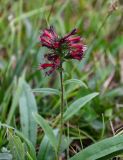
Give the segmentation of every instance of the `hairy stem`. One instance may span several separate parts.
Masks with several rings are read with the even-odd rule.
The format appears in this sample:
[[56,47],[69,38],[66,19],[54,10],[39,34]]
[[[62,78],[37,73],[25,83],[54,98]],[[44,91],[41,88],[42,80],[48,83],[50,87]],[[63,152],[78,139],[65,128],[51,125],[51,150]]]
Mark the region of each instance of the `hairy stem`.
[[60,133],[58,147],[57,152],[59,155],[59,152],[61,144],[62,139],[63,127],[63,118],[64,104],[64,96],[63,83],[63,76],[62,67],[62,63],[61,61],[60,67],[61,71],[60,72],[60,77],[61,91],[61,100],[60,113],[61,117],[60,115]]

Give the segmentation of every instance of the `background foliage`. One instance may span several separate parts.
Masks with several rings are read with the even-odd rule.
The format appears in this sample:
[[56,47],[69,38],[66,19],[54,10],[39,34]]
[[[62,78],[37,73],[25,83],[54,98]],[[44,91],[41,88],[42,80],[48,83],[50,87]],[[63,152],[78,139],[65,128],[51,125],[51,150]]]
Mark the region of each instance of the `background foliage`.
[[[47,52],[43,47],[39,47],[39,43],[38,39],[41,30],[50,25],[54,26],[59,35],[63,35],[77,26],[79,32],[88,48],[82,62],[75,61],[73,62],[68,62],[64,64],[64,80],[66,107],[65,106],[64,121],[65,121],[64,130],[63,145],[61,149],[64,160],[68,156],[72,156],[83,148],[105,138],[122,132],[123,88],[123,4],[122,0],[117,1],[105,0],[49,0],[38,0],[34,1],[18,0],[1,0],[0,3],[0,119],[1,123],[0,136],[0,148],[1,154],[9,159],[16,157],[15,159],[19,160],[21,152],[21,160],[25,159],[36,160],[36,152],[39,160],[51,159],[51,155],[55,157],[54,149],[57,144],[54,136],[58,136],[59,108],[60,104],[59,75],[56,71],[52,76],[46,76],[36,68],[43,60],[43,54]],[[68,143],[70,145],[68,150]],[[17,150],[13,149],[14,146]],[[97,91],[99,94],[97,97]],[[37,124],[41,126],[40,128]]]

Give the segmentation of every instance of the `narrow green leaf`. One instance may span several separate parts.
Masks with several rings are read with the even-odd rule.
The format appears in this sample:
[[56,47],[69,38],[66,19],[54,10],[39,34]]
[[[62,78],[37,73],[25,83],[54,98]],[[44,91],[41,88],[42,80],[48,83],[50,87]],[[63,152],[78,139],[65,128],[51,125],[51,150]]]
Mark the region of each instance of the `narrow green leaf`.
[[57,147],[57,140],[53,132],[52,128],[51,128],[46,120],[38,114],[37,113],[33,113],[34,118],[37,123],[41,126],[45,133],[45,134],[48,138],[51,144],[54,148],[56,151]]
[[32,142],[28,140],[22,133],[17,130],[14,130],[17,135],[25,141],[28,146],[29,150],[29,152],[33,160],[37,160],[36,157],[36,152],[34,147],[32,143],[30,143]]
[[77,84],[86,88],[88,88],[86,84],[82,81],[77,79],[69,79],[71,80],[67,80],[63,83],[66,85],[67,84],[73,83]]
[[81,151],[71,158],[69,159],[72,160],[108,160],[109,158],[113,158],[115,156],[121,153],[123,153],[123,135],[119,135],[121,136],[117,136],[105,139],[90,146]]
[[25,160],[25,154],[24,143],[22,143],[19,137],[15,135],[10,132],[9,133],[9,137],[8,135],[9,139],[9,147],[11,152],[13,156],[13,159],[18,160]]
[[106,97],[110,97],[113,98],[117,96],[123,96],[123,87],[122,86],[118,88],[115,88],[109,91],[102,96]]
[[33,159],[30,155],[28,151],[27,154],[28,160],[33,160]]
[[[13,100],[12,98],[12,103],[8,116],[7,121],[6,119],[7,124],[10,124],[13,117],[15,111],[18,104],[19,99],[22,89],[22,88],[17,86],[17,84],[16,84],[14,89]],[[15,83],[16,83],[16,82],[15,81]]]
[[33,89],[32,91],[38,93],[42,93],[46,95],[55,94],[56,95],[60,95],[60,91],[56,89],[48,88],[35,88],[37,89]]
[[33,159],[34,160],[36,160],[36,154],[35,149],[31,142],[26,138],[28,137],[24,137],[26,136],[21,133],[21,132],[14,128],[6,124],[4,124],[0,122],[0,128],[3,127],[5,128],[14,130],[15,134],[16,134],[25,141],[29,149],[29,152],[31,156]]
[[[55,159],[55,155],[56,157],[53,146],[51,146],[51,144],[47,136],[45,134],[40,144],[39,151],[38,150],[37,160],[46,160],[47,159],[48,160]],[[58,129],[54,129],[56,130],[53,130],[54,135],[57,136],[58,134]]]
[[38,154],[37,159],[40,160],[45,160],[47,156],[47,160],[48,159],[49,151],[48,153],[50,147],[51,150],[50,146],[51,147],[49,143],[49,140],[47,136],[45,135],[42,140],[40,145]]
[[9,103],[11,99],[12,94],[11,96],[12,91],[14,88],[15,83],[13,81],[9,86],[7,90],[6,88],[6,92],[4,96],[3,100],[1,104],[2,109],[1,116],[1,121],[5,121],[7,116],[7,112],[9,105]]
[[71,104],[67,109],[64,114],[64,121],[66,121],[72,117],[74,115],[88,102],[99,94],[100,93],[93,92],[95,93],[92,93],[88,95],[81,98],[80,98]]
[[23,89],[22,90],[19,100],[19,104],[20,116],[22,131],[23,133],[33,144],[34,145],[36,144],[37,132],[37,124],[33,119],[32,114],[33,112],[37,112],[37,107],[36,103],[35,98],[29,85],[21,78],[19,80],[19,87]]

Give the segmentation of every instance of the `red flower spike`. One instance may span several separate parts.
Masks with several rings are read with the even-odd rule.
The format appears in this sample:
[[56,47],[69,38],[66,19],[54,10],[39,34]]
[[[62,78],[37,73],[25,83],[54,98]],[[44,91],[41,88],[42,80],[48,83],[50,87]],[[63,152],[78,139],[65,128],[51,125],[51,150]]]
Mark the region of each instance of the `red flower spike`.
[[52,38],[51,32],[50,34],[46,29],[44,32],[44,36],[51,38]]
[[45,69],[49,67],[53,67],[55,65],[51,64],[45,63],[43,65],[42,63],[39,67],[39,69]]
[[56,42],[57,37],[58,37],[56,33],[54,31],[52,27],[49,28],[51,29],[45,29],[43,33],[40,37],[40,41],[43,47],[44,46],[48,48],[54,49],[54,48],[58,47],[58,44]]
[[71,47],[74,49],[82,49],[83,48],[82,44],[76,43],[72,43],[74,44],[70,44],[70,48]]
[[76,32],[77,34],[77,29],[73,29],[70,33],[61,38],[59,38],[56,32],[55,32],[53,27],[48,28],[50,29],[45,29],[41,35],[40,34],[40,39],[41,45],[46,47],[49,48],[51,52],[47,54],[44,55],[45,59],[50,62],[49,63],[45,63],[40,65],[39,68],[40,70],[44,70],[48,68],[49,69],[46,73],[46,75],[50,75],[52,73],[58,68],[60,67],[60,63],[64,61],[66,60],[64,59],[71,59],[82,60],[84,53],[86,49],[86,47],[81,40],[81,37],[79,36],[75,36]]
[[79,51],[72,51],[70,54],[71,58],[74,59],[81,60],[83,57],[83,53],[78,50]]
[[81,38],[79,36],[77,37],[70,37],[67,39],[69,43],[75,43],[80,42]]

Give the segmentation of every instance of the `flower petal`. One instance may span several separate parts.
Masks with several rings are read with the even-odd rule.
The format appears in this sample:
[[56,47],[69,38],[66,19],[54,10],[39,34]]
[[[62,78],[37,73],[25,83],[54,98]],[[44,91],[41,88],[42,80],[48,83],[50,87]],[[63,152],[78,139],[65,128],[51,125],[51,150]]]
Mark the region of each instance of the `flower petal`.
[[39,68],[40,70],[45,69],[49,67],[53,67],[55,65],[53,64],[43,63],[45,64],[40,64]]

